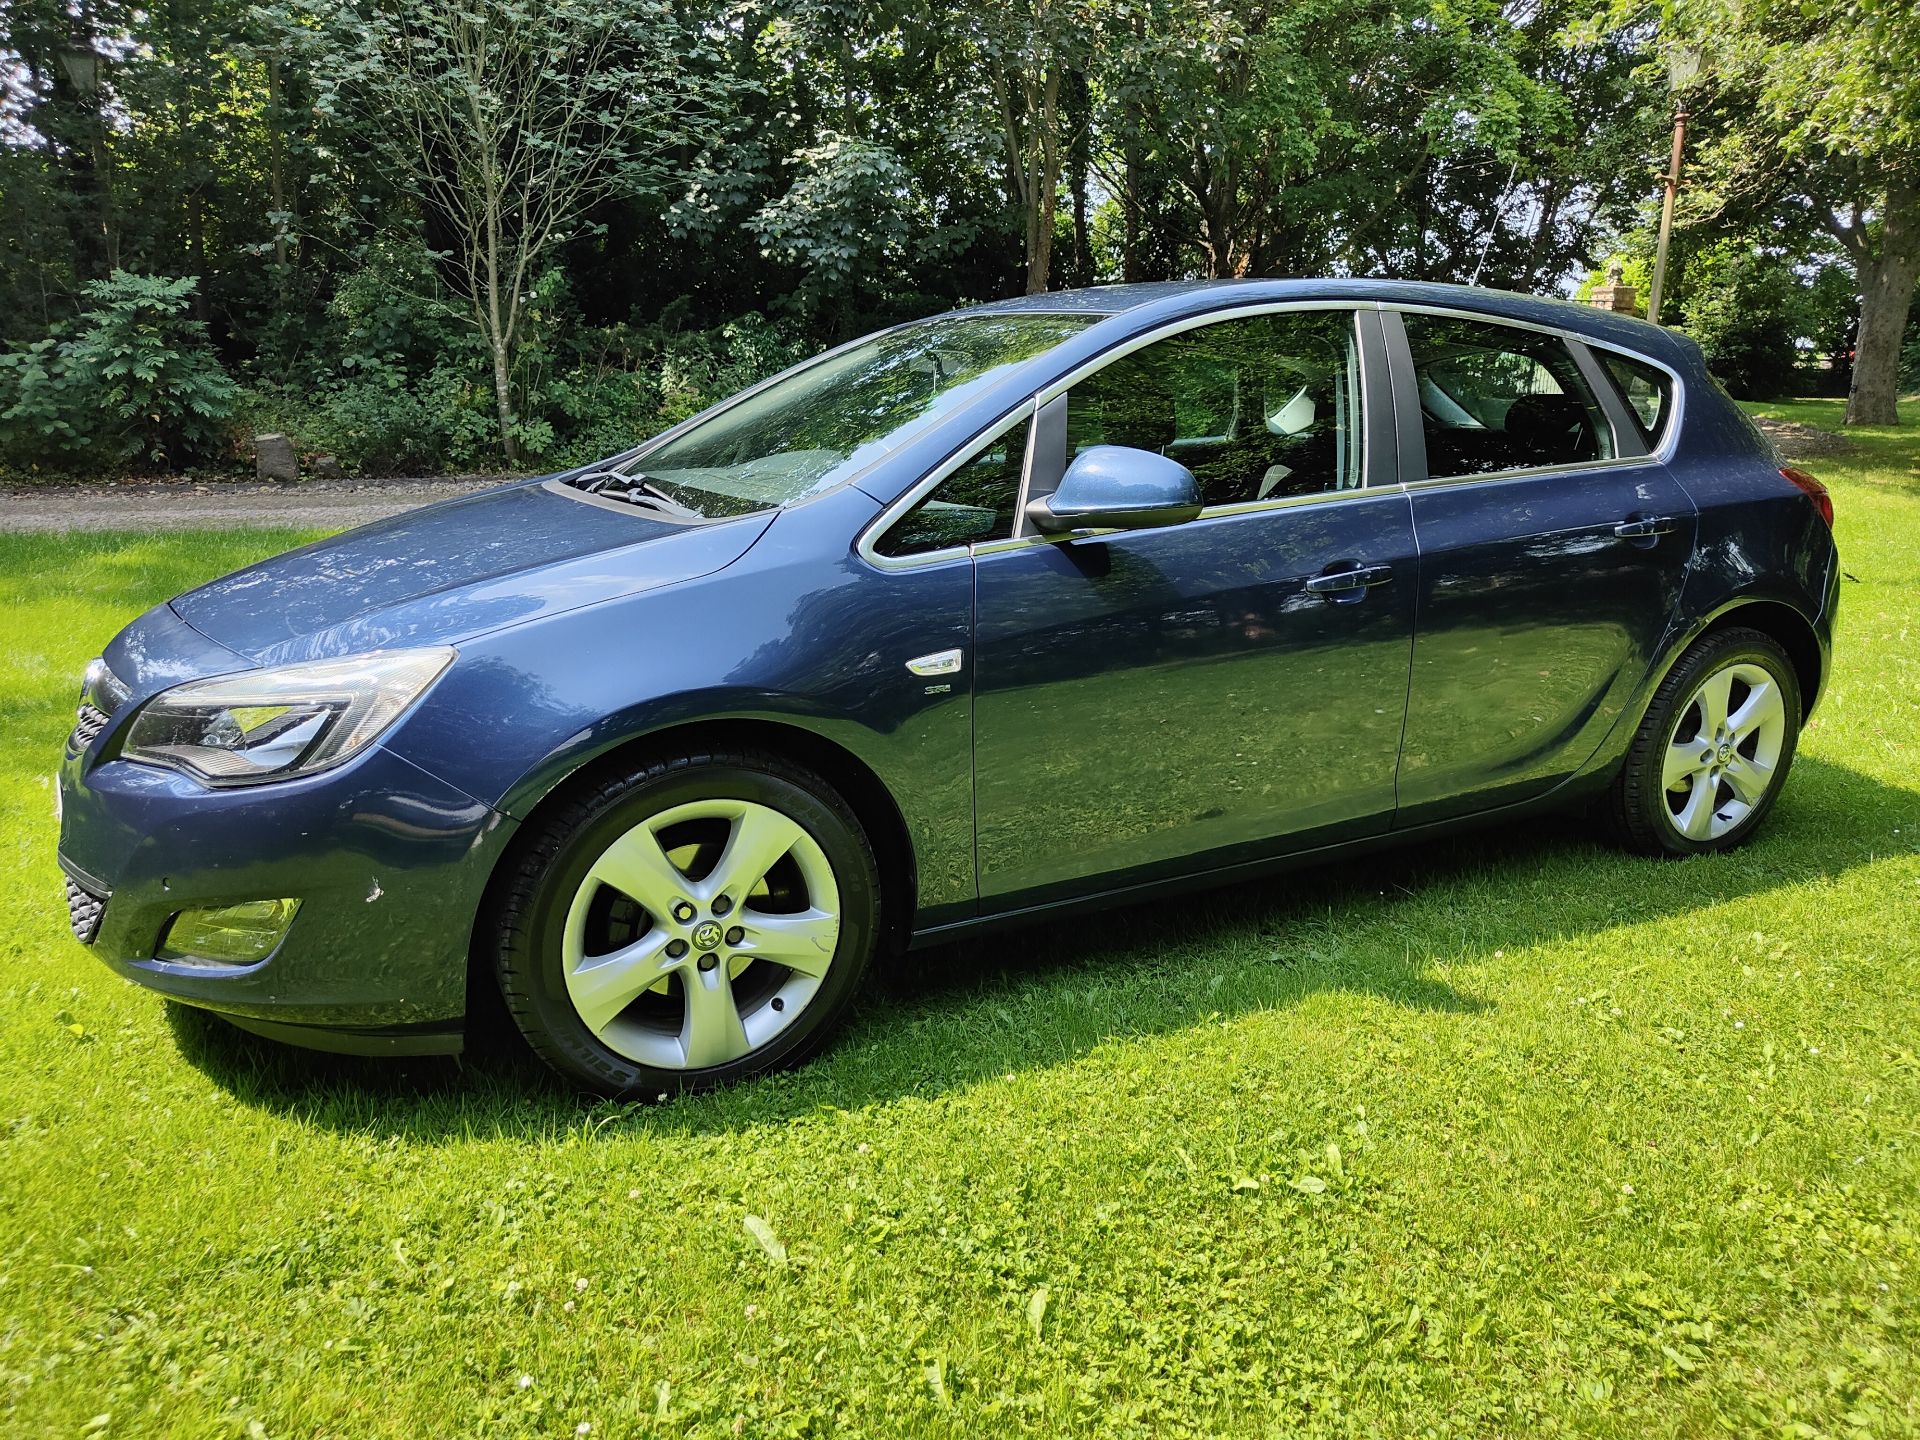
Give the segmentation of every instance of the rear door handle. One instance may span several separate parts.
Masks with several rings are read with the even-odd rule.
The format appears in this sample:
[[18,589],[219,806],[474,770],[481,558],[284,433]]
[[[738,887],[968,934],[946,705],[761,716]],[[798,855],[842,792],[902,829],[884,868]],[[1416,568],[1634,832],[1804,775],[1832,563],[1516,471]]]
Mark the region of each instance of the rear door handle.
[[1356,566],[1319,575],[1308,579],[1304,587],[1314,594],[1339,596],[1348,600],[1361,599],[1367,588],[1391,581],[1392,572],[1390,567],[1383,565]]
[[1627,539],[1653,538],[1670,533],[1675,527],[1675,521],[1668,517],[1651,517],[1624,521],[1613,526],[1613,532],[1616,537]]

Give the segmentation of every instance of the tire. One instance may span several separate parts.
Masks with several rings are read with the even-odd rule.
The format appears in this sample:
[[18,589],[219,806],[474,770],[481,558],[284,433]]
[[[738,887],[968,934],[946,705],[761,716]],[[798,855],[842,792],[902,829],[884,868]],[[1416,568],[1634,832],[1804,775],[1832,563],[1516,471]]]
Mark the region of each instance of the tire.
[[1658,688],[1605,802],[1610,827],[1624,846],[1647,855],[1680,857],[1729,851],[1748,841],[1767,817],[1785,783],[1795,753],[1803,711],[1797,672],[1783,648],[1766,634],[1749,628],[1731,628],[1704,636],[1680,658]]
[[779,755],[749,751],[675,753],[581,786],[532,823],[503,870],[492,911],[495,969],[507,1010],[535,1053],[565,1078],[601,1096],[647,1098],[713,1088],[800,1062],[817,1050],[847,1010],[878,943],[882,895],[872,847],[853,811],[825,780]]

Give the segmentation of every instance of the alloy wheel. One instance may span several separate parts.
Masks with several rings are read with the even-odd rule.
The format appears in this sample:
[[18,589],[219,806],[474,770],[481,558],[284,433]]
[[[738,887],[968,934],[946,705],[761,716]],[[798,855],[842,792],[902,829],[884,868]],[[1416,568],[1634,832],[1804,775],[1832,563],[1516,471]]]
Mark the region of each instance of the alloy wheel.
[[1743,823],[1764,800],[1776,782],[1787,733],[1787,709],[1780,682],[1764,667],[1743,659],[1709,672],[1679,712],[1666,746],[1662,766],[1663,810],[1674,829],[1690,841],[1705,842],[1721,838]]
[[833,869],[819,843],[794,819],[771,806],[747,800],[713,798],[670,807],[627,830],[597,857],[571,901],[562,937],[562,963],[569,998],[584,1024],[607,1047],[637,1063],[668,1070],[698,1070],[731,1062],[762,1048],[795,1022],[820,988],[836,955],[841,927],[841,896]]

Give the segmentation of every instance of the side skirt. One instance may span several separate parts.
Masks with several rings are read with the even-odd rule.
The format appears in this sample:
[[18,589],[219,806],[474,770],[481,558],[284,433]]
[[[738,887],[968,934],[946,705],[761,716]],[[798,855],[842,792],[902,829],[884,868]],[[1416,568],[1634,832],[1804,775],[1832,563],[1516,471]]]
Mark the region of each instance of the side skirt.
[[1569,778],[1547,795],[1497,809],[1435,822],[1412,829],[1389,832],[1134,885],[1116,887],[1088,894],[915,930],[906,949],[911,951],[1050,920],[1223,886],[1234,882],[1258,878],[1536,816],[1577,809],[1581,800],[1601,791],[1612,778],[1612,767]]

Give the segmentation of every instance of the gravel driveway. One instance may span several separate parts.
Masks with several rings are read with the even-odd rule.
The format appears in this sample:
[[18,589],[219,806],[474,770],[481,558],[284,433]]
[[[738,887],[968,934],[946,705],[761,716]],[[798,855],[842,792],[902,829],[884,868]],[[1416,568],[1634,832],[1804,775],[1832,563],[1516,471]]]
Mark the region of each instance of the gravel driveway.
[[296,483],[135,481],[89,485],[0,486],[0,532],[277,528],[345,528],[497,484],[510,477],[491,476],[430,479],[310,481]]

